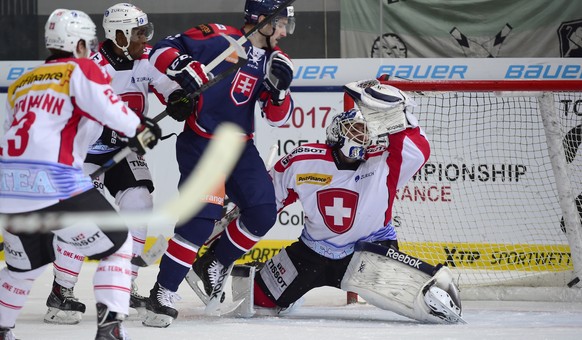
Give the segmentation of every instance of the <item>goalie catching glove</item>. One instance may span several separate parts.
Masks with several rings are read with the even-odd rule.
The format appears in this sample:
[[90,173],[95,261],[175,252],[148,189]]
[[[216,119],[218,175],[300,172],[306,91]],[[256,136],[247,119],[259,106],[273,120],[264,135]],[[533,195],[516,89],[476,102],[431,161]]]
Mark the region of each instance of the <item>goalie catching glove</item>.
[[205,69],[205,65],[195,60],[187,54],[184,54],[179,56],[171,63],[166,72],[169,78],[177,82],[183,89],[189,93],[195,93],[201,86],[209,81],[209,74],[206,73]]
[[417,105],[410,97],[395,87],[381,84],[376,80],[366,80],[349,83],[345,85],[344,89],[348,95],[353,98],[368,123],[371,135],[379,137],[399,132],[409,127],[416,127],[418,123],[417,119],[406,109]]
[[136,153],[143,156],[146,152],[146,148],[151,149],[156,145],[161,136],[161,130],[156,122],[149,118],[143,118],[142,123],[138,127],[135,137],[130,138],[128,141],[128,146]]
[[264,81],[264,85],[271,95],[272,102],[277,106],[282,104],[289,90],[293,77],[294,71],[292,62],[287,55],[279,51],[274,51],[270,56],[266,66],[267,70]]
[[196,103],[196,99],[192,99],[191,97],[187,95],[186,91],[180,89],[173,92],[169,95],[167,104],[166,111],[170,117],[179,122],[186,120],[192,114],[194,107]]

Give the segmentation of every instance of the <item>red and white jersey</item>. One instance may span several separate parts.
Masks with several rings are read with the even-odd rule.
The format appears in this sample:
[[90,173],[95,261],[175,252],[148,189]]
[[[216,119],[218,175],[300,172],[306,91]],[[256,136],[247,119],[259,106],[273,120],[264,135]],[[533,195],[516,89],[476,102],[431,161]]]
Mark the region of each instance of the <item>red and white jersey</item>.
[[89,147],[99,136],[102,124],[129,137],[133,137],[140,122],[139,117],[124,105],[109,84],[109,76],[90,59],[79,59],[67,58],[51,60],[20,77],[8,88],[7,99],[7,112],[3,126],[4,134],[0,141],[0,213],[12,213],[34,211],[51,205],[92,188],[92,183],[89,177],[83,174],[83,163]]
[[409,129],[390,135],[388,146],[371,145],[367,151],[367,159],[356,167],[338,169],[331,147],[324,144],[307,144],[299,147],[277,162],[271,171],[276,195],[278,210],[298,200],[302,203],[305,216],[305,224],[301,237],[302,241],[317,253],[328,258],[338,259],[350,255],[356,242],[360,240],[374,241],[396,239],[396,235],[391,223],[393,202],[396,190],[404,185],[428,159],[430,151],[429,143],[419,127]]
[[[178,84],[156,69],[148,60],[149,54],[151,47],[148,46],[140,58],[132,61],[118,57],[113,53],[111,41],[106,40],[101,46],[98,52],[92,56],[92,59],[105,69],[112,78],[111,85],[116,93],[126,104],[130,108],[141,117],[147,116],[148,110],[148,91],[151,89],[161,102],[165,104],[168,97],[172,92],[180,88]],[[107,153],[120,148],[103,145],[99,139],[90,149],[88,153],[95,154]]]

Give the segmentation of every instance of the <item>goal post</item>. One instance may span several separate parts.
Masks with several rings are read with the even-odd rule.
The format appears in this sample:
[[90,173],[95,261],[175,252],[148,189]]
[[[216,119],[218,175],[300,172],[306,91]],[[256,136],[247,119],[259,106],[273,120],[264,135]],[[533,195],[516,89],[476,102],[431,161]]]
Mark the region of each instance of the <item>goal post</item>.
[[[410,94],[418,105],[412,109],[431,143],[431,154],[429,160],[406,185],[395,194],[393,218],[402,250],[433,264],[444,263],[450,267],[459,283],[462,297],[466,299],[582,300],[582,204],[582,80],[539,80],[403,81],[382,81]],[[345,109],[354,106],[348,95],[343,97]]]

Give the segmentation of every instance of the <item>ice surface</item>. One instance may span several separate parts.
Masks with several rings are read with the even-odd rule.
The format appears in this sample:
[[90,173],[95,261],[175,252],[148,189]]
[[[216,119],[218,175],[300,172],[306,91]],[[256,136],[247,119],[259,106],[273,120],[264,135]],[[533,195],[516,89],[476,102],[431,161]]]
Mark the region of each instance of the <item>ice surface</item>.
[[[177,304],[180,315],[170,327],[164,329],[143,327],[132,309],[129,319],[124,322],[126,330],[132,339],[173,340],[188,339],[203,340],[226,339],[230,340],[295,339],[305,340],[326,339],[371,339],[378,340],[409,339],[494,339],[498,340],[513,339],[582,339],[582,303],[514,302],[487,302],[465,301],[463,314],[468,325],[431,325],[421,324],[387,311],[380,310],[367,304],[345,305],[346,293],[330,288],[321,288],[306,294],[305,305],[292,314],[284,317],[260,317],[249,319],[205,316],[201,302],[184,282],[178,292],[182,298]],[[72,339],[76,340],[94,339],[96,328],[94,301],[91,284],[95,263],[85,263],[74,293],[87,305],[87,312],[79,325],[47,325],[42,320],[46,309],[45,304],[52,282],[52,267],[48,268],[35,283],[27,303],[21,313],[14,332],[19,339]],[[157,265],[140,270],[138,284],[142,295],[148,295],[157,274]],[[4,267],[4,263],[0,261],[0,267]]]

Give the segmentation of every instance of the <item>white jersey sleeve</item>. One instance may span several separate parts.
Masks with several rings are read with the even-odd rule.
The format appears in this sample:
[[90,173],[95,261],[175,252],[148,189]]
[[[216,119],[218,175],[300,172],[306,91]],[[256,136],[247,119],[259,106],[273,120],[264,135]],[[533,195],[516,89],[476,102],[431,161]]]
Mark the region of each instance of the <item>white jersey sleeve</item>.
[[91,61],[85,61],[73,70],[70,88],[70,96],[75,105],[75,110],[80,110],[80,114],[86,114],[102,124],[129,137],[135,137],[137,127],[140,123],[139,119],[133,111],[128,108],[110,85],[107,76],[102,69],[98,67]]

